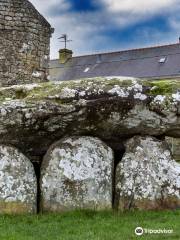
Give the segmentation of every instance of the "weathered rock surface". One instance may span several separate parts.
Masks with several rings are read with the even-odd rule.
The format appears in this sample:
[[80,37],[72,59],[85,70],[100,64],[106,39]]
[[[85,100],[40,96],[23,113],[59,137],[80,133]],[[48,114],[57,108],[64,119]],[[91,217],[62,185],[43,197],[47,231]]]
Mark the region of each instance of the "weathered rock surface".
[[143,137],[137,136],[127,141],[126,146],[126,152],[122,160],[118,165],[116,171],[116,199],[119,205],[119,209],[129,209],[133,208],[144,209],[154,209],[171,208],[175,208],[180,206],[180,164],[173,160],[167,146],[167,142],[162,142],[152,137]]
[[12,147],[0,145],[0,213],[32,213],[36,211],[36,191],[37,187],[35,174],[33,166],[31,162],[21,153],[16,149]]
[[173,156],[173,157],[176,161],[180,163],[180,138],[176,138],[166,137],[166,141],[167,141],[171,149]]
[[180,137],[180,95],[178,91],[180,84],[180,80],[152,81],[141,80],[130,78],[104,77],[82,80],[63,82],[53,82],[38,84],[7,87],[8,88],[0,88],[0,143],[13,145],[24,152],[31,159],[38,156],[42,157],[52,143],[60,139],[65,136],[79,135],[88,135],[98,137],[105,141],[115,142],[119,142],[121,138],[128,138],[134,135],[140,134],[157,136],[164,135],[175,137]]
[[48,151],[44,159],[41,170],[41,187],[42,199],[41,203],[42,207],[42,211],[61,211],[79,208],[103,209],[112,207],[112,180],[113,158],[112,150],[105,144],[97,138],[87,137],[72,137],[70,138],[66,138],[52,145]]

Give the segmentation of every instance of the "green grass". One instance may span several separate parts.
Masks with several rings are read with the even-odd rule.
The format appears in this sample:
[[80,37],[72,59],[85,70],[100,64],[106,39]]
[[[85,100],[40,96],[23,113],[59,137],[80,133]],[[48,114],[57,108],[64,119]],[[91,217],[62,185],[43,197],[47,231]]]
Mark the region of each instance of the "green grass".
[[[180,239],[180,209],[175,211],[140,211],[117,213],[109,211],[110,212],[81,211],[77,211],[58,214],[30,215],[18,216],[8,216],[10,215],[0,216],[0,240],[120,240],[143,239],[159,239],[157,240],[166,239]],[[144,228],[159,229],[173,229],[174,233],[169,235],[165,234],[157,234],[155,235],[147,234],[143,236],[137,236],[134,234],[134,230],[138,225]]]

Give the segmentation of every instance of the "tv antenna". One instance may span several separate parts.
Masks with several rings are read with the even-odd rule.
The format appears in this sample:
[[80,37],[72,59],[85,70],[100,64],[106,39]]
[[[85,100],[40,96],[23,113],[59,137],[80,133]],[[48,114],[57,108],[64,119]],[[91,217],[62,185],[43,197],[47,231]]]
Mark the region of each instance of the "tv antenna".
[[59,39],[63,39],[63,40],[59,42],[64,42],[65,44],[65,50],[67,46],[67,42],[71,42],[73,40],[68,39],[68,35],[66,34],[62,34],[61,37],[57,38]]

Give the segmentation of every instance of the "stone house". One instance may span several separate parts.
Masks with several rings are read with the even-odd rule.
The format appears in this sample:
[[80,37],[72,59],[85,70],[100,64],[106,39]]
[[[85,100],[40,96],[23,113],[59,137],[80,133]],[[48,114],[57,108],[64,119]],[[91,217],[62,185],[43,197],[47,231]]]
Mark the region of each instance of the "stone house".
[[0,0],[0,72],[1,86],[6,86],[10,85],[27,83],[47,81],[48,72],[47,68],[49,60],[50,44],[50,38],[53,31],[50,25],[47,21],[35,8],[28,0]]

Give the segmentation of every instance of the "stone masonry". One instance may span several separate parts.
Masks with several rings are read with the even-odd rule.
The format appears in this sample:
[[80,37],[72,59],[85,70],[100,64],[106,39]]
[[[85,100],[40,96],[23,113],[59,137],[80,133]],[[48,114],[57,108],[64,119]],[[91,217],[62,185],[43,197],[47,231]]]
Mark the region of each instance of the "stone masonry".
[[19,84],[37,82],[42,82],[48,80],[48,70],[47,70],[49,59],[49,52],[50,38],[53,31],[50,25],[43,16],[40,15],[40,14],[29,1],[25,0],[0,0],[0,80],[1,78],[0,85],[5,86]]

